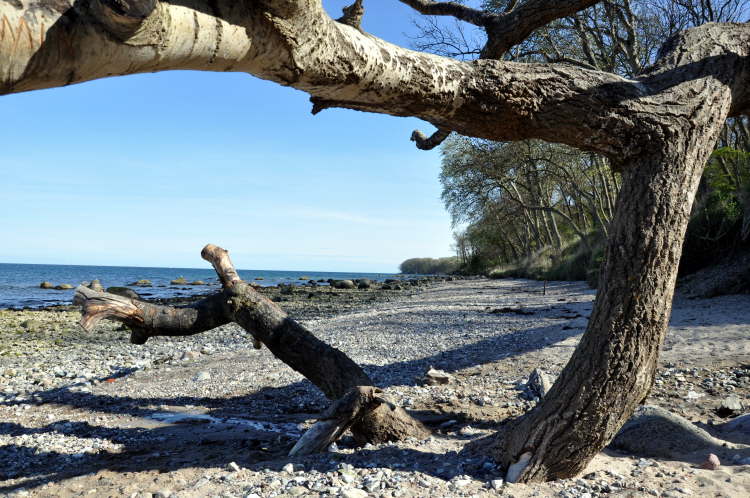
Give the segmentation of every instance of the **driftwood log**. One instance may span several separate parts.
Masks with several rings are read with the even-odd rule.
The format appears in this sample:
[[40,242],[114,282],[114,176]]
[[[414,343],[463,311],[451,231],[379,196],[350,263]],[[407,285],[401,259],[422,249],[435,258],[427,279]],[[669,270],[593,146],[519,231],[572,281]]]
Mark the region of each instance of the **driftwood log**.
[[[328,420],[334,412],[339,414],[337,429],[333,431],[324,431],[326,444],[311,445],[311,434],[297,453],[310,453],[312,446],[321,451],[350,428],[358,443],[378,443],[412,437],[423,439],[431,434],[428,429],[402,409],[389,404],[376,397],[372,381],[357,364],[344,353],[318,339],[306,328],[291,318],[275,303],[258,292],[239,277],[225,249],[209,244],[201,251],[201,256],[212,264],[222,284],[223,290],[190,306],[180,307],[156,305],[112,294],[97,291],[81,286],[77,288],[75,302],[82,306],[81,327],[90,332],[101,319],[109,319],[124,323],[132,329],[130,341],[135,344],[144,344],[150,337],[195,335],[231,322],[237,323],[252,336],[256,347],[265,344],[273,355],[304,376],[332,400],[338,400],[321,416],[321,420]],[[351,406],[355,398],[360,400],[355,409]],[[346,421],[340,416],[345,413],[351,414]],[[344,406],[350,406],[348,413]]]

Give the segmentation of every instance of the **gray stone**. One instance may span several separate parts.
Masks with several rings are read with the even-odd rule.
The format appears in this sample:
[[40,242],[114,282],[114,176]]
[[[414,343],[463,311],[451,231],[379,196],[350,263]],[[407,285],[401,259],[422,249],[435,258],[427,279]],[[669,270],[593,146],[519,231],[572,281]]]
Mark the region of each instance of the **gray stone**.
[[352,488],[342,490],[341,495],[342,498],[366,498],[368,494],[366,491],[360,489]]
[[292,473],[295,471],[293,463],[289,463],[285,465],[282,468],[283,471],[288,473]]
[[534,395],[538,396],[539,398],[543,398],[550,389],[554,383],[555,378],[538,368],[536,368],[531,373],[528,380],[527,385]]
[[736,395],[730,395],[721,402],[720,406],[717,411],[720,416],[727,417],[739,415],[742,411],[743,407],[739,397]]
[[199,382],[205,381],[210,379],[211,377],[210,373],[207,371],[201,371],[197,373],[196,374],[193,379],[194,381]]
[[356,285],[350,280],[337,280],[333,283],[333,287],[337,289],[352,289],[356,288]]
[[627,451],[635,455],[647,457],[674,458],[684,454],[698,451],[715,452],[721,452],[723,445],[729,444],[712,436],[704,430],[696,426],[686,419],[657,406],[644,405],[637,408],[634,414],[626,423],[613,440],[610,446],[615,449]]
[[442,385],[451,383],[454,377],[442,370],[435,369],[432,367],[430,367],[424,376],[422,380],[425,385]]
[[116,287],[107,287],[106,292],[122,296],[131,299],[140,299],[140,296],[133,290],[126,287],[120,287],[114,286]]
[[308,492],[308,489],[302,486],[293,486],[287,490],[287,493],[292,496],[300,496]]

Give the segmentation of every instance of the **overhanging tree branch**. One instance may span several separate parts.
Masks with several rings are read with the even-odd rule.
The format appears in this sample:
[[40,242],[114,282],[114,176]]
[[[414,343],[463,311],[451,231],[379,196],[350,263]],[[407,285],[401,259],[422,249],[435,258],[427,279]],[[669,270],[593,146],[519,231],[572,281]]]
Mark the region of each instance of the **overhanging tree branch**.
[[466,22],[482,27],[486,26],[497,17],[497,15],[483,10],[472,8],[457,2],[437,2],[429,0],[398,0],[411,7],[422,14],[434,16],[451,16]]

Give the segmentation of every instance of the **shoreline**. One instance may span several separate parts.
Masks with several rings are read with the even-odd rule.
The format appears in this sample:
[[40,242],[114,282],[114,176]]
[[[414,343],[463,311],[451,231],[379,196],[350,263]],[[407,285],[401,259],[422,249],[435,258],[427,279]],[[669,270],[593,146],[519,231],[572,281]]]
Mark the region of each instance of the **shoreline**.
[[[537,403],[526,395],[522,384],[537,366],[557,375],[576,345],[591,310],[594,293],[579,282],[548,282],[545,296],[542,281],[469,279],[395,292],[372,302],[352,299],[343,290],[328,303],[321,297],[321,309],[295,315],[321,339],[345,352],[364,369],[393,402],[423,416],[435,433],[429,439],[358,448],[348,436],[330,453],[291,459],[284,456],[301,432],[329,403],[314,387],[264,349],[255,351],[236,325],[185,338],[154,338],[142,347],[127,344],[127,333],[102,323],[90,337],[73,336],[50,352],[29,351],[22,360],[32,368],[15,374],[31,377],[61,369],[63,388],[23,382],[36,390],[9,395],[0,393],[0,417],[13,423],[0,437],[0,459],[12,463],[0,479],[0,494],[25,488],[35,496],[107,495],[144,497],[154,493],[182,497],[228,494],[234,496],[341,496],[406,497],[415,496],[498,496],[493,482],[502,476],[489,459],[466,456],[461,452],[468,442],[492,434],[506,418],[522,414]],[[727,296],[711,299],[677,300],[654,389],[647,403],[663,406],[709,429],[727,421],[713,412],[728,394],[750,401],[750,296]],[[535,485],[501,485],[501,490],[514,496],[573,497],[629,492],[636,496],[682,496],[681,488],[697,496],[738,496],[750,486],[750,466],[730,462],[733,454],[750,458],[750,450],[721,450],[722,467],[715,471],[697,470],[696,455],[677,455],[673,458],[642,457],[609,449],[598,455],[580,478]],[[450,372],[453,381],[445,385],[426,386],[419,380],[430,366]],[[98,362],[117,367],[116,374],[93,382],[83,377],[67,378],[91,370]],[[289,300],[292,306],[310,306],[306,293]],[[504,307],[521,308],[530,314],[503,313]],[[0,355],[0,375],[8,360]],[[12,318],[0,313],[0,325]]]

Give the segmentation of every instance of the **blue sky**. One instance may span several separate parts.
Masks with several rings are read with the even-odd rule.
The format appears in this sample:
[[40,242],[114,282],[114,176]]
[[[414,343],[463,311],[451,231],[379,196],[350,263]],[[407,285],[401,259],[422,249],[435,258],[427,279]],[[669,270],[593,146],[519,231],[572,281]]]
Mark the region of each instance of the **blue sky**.
[[[451,223],[440,200],[440,153],[417,150],[409,139],[412,129],[432,130],[431,126],[418,120],[331,109],[312,117],[307,94],[241,74],[219,74],[204,72],[165,72],[99,80],[69,87],[0,97],[0,112],[5,118],[1,142],[0,167],[3,188],[0,197],[0,262],[151,266],[202,267],[198,252],[207,241],[229,248],[238,267],[260,269],[395,272],[400,261],[412,257],[451,255]],[[414,13],[395,0],[366,2],[365,30],[406,47]],[[326,5],[337,18],[344,1],[326,1]]]

